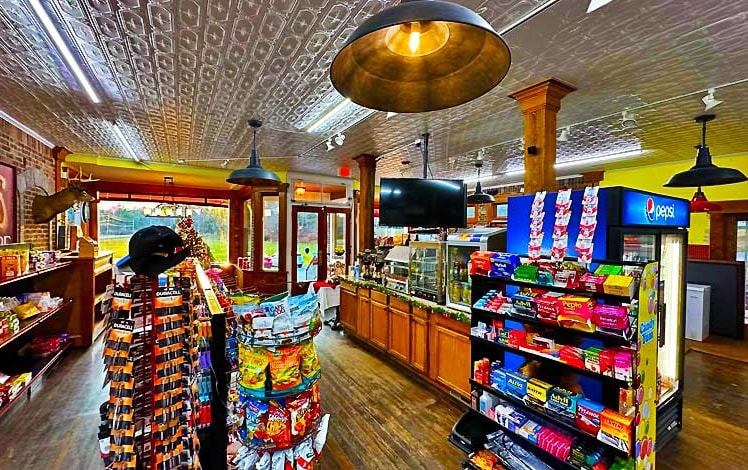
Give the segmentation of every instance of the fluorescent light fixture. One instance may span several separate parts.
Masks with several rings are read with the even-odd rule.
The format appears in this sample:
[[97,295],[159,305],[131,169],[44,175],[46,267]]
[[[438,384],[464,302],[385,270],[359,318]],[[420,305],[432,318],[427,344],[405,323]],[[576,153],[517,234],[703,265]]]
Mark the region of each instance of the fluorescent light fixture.
[[27,134],[31,136],[49,148],[54,148],[55,146],[52,142],[45,138],[41,136],[35,131],[14,118],[6,113],[0,110],[0,118],[10,123]]
[[310,126],[306,131],[312,133],[339,112],[347,105],[351,102],[350,99],[347,98],[339,103]]
[[30,3],[36,15],[42,24],[66,63],[79,82],[86,92],[93,103],[100,103],[101,100],[94,88],[80,66],[50,17],[39,0],[29,0]]
[[120,142],[122,146],[126,149],[126,151],[132,159],[139,163],[142,161],[135,153],[130,144],[123,134],[121,129],[117,123],[113,123],[112,126],[113,133],[114,133]]
[[588,14],[593,12],[612,2],[612,0],[591,0],[586,13]]
[[[642,156],[652,152],[651,151],[645,150],[634,150],[625,152],[608,154],[570,161],[557,163],[554,165],[557,170],[587,165],[597,164],[605,162],[621,160],[626,158]],[[500,176],[507,177],[523,175],[525,171],[524,169],[518,169],[505,172]],[[565,178],[574,177],[579,175],[572,175],[570,176],[562,176]]]

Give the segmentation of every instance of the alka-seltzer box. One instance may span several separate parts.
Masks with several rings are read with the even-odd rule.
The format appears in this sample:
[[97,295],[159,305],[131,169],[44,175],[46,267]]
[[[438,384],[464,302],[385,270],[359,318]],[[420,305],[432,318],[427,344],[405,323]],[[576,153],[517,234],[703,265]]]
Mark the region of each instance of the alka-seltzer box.
[[518,399],[523,400],[527,392],[528,377],[518,372],[512,371],[506,371],[506,392]]
[[578,428],[596,437],[600,429],[601,417],[601,413],[605,410],[604,406],[593,401],[582,398],[577,403],[577,407],[576,424]]
[[597,438],[601,441],[617,448],[626,453],[630,453],[632,438],[632,417],[623,416],[610,409],[606,409],[601,412],[600,427]]
[[548,394],[548,398],[546,403],[545,408],[570,423],[574,423],[576,418],[577,406],[578,401],[582,395],[571,392],[560,387],[553,387]]
[[551,385],[538,379],[532,378],[527,383],[525,401],[529,404],[540,408],[544,407],[547,401],[549,391],[554,387]]

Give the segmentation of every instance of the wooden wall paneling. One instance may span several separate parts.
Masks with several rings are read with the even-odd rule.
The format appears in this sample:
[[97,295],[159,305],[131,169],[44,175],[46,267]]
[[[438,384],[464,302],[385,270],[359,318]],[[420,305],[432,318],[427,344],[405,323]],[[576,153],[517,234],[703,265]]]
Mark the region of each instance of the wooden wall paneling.
[[371,307],[369,295],[369,289],[359,288],[358,291],[358,303],[356,323],[356,333],[363,338],[368,339],[370,338],[371,314]]
[[341,289],[340,320],[343,327],[347,330],[354,332],[356,331],[357,308],[358,304],[356,293],[356,289],[354,286],[350,291],[346,284],[342,284]]
[[372,291],[371,308],[371,332],[370,341],[376,346],[387,351],[389,344],[389,307],[386,303],[382,303],[374,298],[374,294],[380,292]]
[[236,262],[237,258],[244,257],[247,252],[247,241],[244,236],[245,232],[245,199],[241,197],[233,196],[229,200],[229,262]]
[[431,314],[429,329],[430,336],[429,345],[429,375],[432,379],[465,397],[470,395],[470,386],[469,382],[471,365],[470,356],[469,325],[464,324],[437,314]]
[[411,331],[410,324],[411,320],[410,309],[410,305],[391,296],[390,300],[389,319],[388,333],[389,331],[388,346],[388,352],[394,357],[406,363],[410,362],[410,349]]

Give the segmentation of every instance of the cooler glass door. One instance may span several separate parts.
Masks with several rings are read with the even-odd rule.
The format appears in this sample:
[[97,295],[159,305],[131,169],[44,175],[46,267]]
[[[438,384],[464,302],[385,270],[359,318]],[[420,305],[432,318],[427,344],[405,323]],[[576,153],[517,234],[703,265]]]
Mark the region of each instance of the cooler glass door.
[[660,280],[661,286],[660,293],[661,313],[659,321],[662,323],[659,328],[660,332],[658,359],[658,367],[661,380],[659,403],[664,403],[680,389],[680,381],[683,341],[682,337],[684,316],[684,248],[685,240],[683,234],[661,234]]
[[626,261],[643,263],[657,259],[656,250],[657,234],[645,234],[623,233],[623,247],[622,260]]
[[469,267],[470,257],[472,253],[479,250],[480,245],[448,245],[447,252],[447,287],[448,303],[452,306],[464,310],[469,311],[471,305],[471,282],[469,272]]

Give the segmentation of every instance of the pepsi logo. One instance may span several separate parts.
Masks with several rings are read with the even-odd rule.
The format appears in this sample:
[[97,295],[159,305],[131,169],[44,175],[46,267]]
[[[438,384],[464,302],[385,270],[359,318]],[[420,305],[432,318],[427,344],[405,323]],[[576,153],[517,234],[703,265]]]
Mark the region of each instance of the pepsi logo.
[[646,204],[645,212],[650,224],[661,220],[666,222],[670,219],[675,219],[675,204],[665,205],[655,204],[654,200],[651,197],[647,199]]
[[655,206],[654,201],[651,197],[647,199],[646,204],[646,215],[648,219],[651,223],[655,221]]

